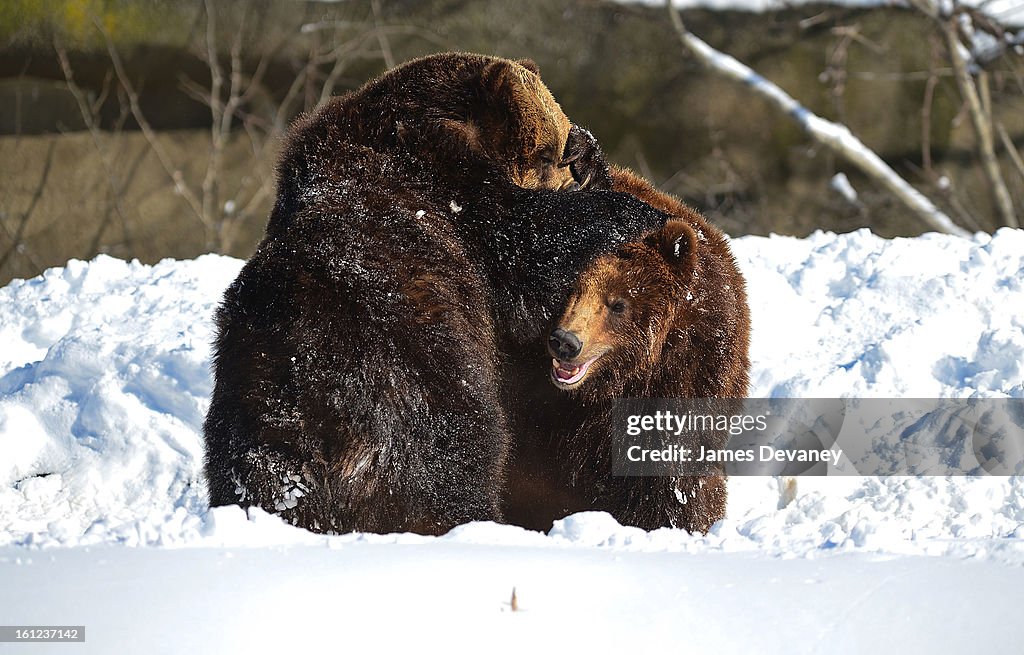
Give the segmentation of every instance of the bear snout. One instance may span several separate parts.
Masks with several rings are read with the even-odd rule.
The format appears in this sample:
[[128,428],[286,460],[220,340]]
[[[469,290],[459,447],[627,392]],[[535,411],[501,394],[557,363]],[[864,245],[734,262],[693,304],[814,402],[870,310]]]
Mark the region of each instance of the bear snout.
[[579,355],[583,347],[583,343],[573,332],[560,328],[555,328],[550,335],[548,344],[552,355],[559,360],[565,362],[570,361]]

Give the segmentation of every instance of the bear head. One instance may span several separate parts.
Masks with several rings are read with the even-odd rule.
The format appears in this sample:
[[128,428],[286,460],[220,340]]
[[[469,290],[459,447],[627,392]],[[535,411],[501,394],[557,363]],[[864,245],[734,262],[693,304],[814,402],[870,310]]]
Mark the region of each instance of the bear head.
[[330,99],[313,112],[297,118],[284,141],[277,165],[278,196],[270,226],[289,223],[288,218],[300,209],[306,196],[318,197],[320,188],[329,190],[349,180],[363,169],[379,169],[386,175],[407,175],[410,167],[426,170],[435,180],[448,187],[475,188],[501,180],[529,189],[573,189],[577,186],[566,157],[571,124],[529,60],[518,61],[466,53],[441,53],[406,62],[352,92]]
[[616,253],[604,255],[594,260],[580,275],[571,293],[562,316],[550,334],[548,348],[552,359],[551,380],[559,389],[583,393],[587,397],[605,399],[626,393],[640,393],[655,371],[665,364],[665,352],[696,318],[693,314],[698,311],[691,302],[695,293],[698,242],[695,230],[687,221],[671,220],[660,230],[649,235],[641,241],[624,245]]
[[569,189],[578,187],[568,164],[563,161],[570,150],[570,121],[540,77],[538,68],[531,60],[490,59],[480,73],[480,92],[468,115],[463,118],[449,120],[447,126],[487,161],[496,163],[513,183],[528,189]]

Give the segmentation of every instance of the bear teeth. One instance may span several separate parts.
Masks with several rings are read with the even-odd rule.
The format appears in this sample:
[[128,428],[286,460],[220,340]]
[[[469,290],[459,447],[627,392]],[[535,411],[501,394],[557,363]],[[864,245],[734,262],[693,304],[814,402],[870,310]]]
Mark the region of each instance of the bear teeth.
[[576,366],[570,366],[556,359],[553,359],[552,377],[558,382],[564,385],[573,385],[580,381],[587,373],[591,365],[600,357],[596,356]]
[[576,366],[570,367],[556,359],[553,359],[553,367],[556,375],[560,380],[567,381],[572,380],[581,374],[581,366]]
[[553,366],[556,370],[564,372],[569,373],[575,374],[579,370],[579,366],[573,367],[553,358]]
[[576,375],[579,371],[579,368],[569,369],[559,368],[557,372],[558,376],[562,379],[570,379]]

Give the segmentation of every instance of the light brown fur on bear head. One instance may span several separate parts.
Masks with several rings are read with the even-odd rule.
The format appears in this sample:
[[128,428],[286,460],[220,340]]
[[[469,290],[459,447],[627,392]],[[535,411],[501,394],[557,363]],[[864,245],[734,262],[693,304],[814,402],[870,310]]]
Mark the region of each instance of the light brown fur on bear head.
[[580,353],[568,360],[559,360],[555,352],[551,379],[559,388],[570,389],[580,387],[604,374],[617,378],[630,367],[649,369],[657,365],[661,352],[673,326],[686,321],[687,305],[684,301],[690,287],[694,269],[696,237],[692,228],[683,221],[671,221],[666,227],[639,243],[627,244],[615,254],[600,257],[582,273],[557,328],[572,334],[580,343]]
[[481,74],[486,101],[486,108],[456,128],[463,131],[468,141],[480,150],[491,161],[501,162],[512,181],[522,187],[532,189],[560,189],[574,186],[575,182],[568,167],[561,163],[571,127],[570,121],[541,79],[536,65],[530,60],[515,61],[496,59],[485,66]]
[[675,198],[655,190],[648,182],[623,169],[612,169],[613,190],[628,192],[677,218],[643,240],[623,246],[617,253],[598,257],[579,277],[548,347],[553,358],[551,380],[559,388],[577,393],[586,401],[606,401],[616,397],[743,397],[748,385],[749,314],[744,283],[723,234]]

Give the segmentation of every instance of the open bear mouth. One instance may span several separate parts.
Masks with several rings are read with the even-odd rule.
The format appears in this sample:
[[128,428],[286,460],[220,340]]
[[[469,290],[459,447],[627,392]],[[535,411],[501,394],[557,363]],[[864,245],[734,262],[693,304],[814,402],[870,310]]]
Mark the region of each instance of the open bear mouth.
[[576,365],[564,362],[557,359],[552,359],[551,380],[558,386],[562,388],[568,388],[578,385],[584,378],[587,374],[591,366],[601,355],[598,355],[580,364]]

